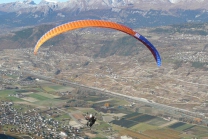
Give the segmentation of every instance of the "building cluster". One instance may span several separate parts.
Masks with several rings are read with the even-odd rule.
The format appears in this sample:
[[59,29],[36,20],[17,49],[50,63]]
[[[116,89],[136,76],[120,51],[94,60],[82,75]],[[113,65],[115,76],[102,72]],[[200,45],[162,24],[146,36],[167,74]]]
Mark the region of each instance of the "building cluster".
[[[0,76],[1,74],[0,78],[2,82],[3,81],[5,83],[9,84],[18,83],[20,85],[25,86],[33,84],[35,84],[35,81],[37,80],[32,80],[24,79],[23,75],[21,74],[23,73],[17,70],[6,70],[0,69]],[[10,86],[5,86],[5,85],[2,87],[0,87],[1,90],[6,89],[15,89],[14,87]]]
[[208,56],[206,52],[196,52],[198,53],[192,52],[178,52],[180,53],[176,53],[173,58],[174,59],[186,61],[199,62],[205,63],[208,62]]
[[1,74],[0,79],[5,83],[11,84],[16,82],[17,80],[13,78],[16,77],[20,77],[21,76],[19,72],[10,70],[6,70],[2,69],[0,71],[0,76]]
[[171,36],[170,39],[173,40],[189,40],[202,41],[206,41],[208,39],[208,35],[199,35],[185,34],[180,34],[182,35],[175,36]]
[[21,93],[17,93],[15,94],[11,94],[7,95],[10,97],[13,96],[11,97],[23,98],[26,96]]
[[23,109],[21,108],[18,109],[13,106],[13,102],[7,102],[3,101],[5,102],[0,102],[1,107],[0,108],[0,129],[5,132],[11,132],[15,134],[26,134],[36,138],[55,139],[59,138],[60,139],[64,138],[68,139],[74,138],[79,139],[83,139],[83,137],[81,137],[81,131],[73,127],[58,121],[51,118],[48,118],[41,113],[45,113],[43,112],[37,112],[40,110],[36,109],[32,109],[25,112],[19,112]]

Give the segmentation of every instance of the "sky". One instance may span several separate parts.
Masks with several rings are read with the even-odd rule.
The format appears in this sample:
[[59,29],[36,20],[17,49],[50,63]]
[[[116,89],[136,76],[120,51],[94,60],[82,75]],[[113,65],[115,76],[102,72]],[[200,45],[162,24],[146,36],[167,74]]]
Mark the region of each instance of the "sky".
[[[0,4],[5,3],[13,2],[20,1],[25,1],[23,0],[0,0]],[[69,0],[49,0],[51,1],[55,1],[64,2]],[[36,4],[40,4],[38,3],[42,0],[33,0]]]

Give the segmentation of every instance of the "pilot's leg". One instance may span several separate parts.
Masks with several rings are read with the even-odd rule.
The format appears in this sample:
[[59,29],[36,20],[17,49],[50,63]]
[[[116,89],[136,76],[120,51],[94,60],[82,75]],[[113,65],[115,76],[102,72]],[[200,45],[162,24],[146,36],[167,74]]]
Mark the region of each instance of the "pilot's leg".
[[94,122],[90,122],[90,125],[88,126],[92,127],[93,123]]
[[90,127],[90,131],[92,126],[92,125],[91,121],[89,125]]

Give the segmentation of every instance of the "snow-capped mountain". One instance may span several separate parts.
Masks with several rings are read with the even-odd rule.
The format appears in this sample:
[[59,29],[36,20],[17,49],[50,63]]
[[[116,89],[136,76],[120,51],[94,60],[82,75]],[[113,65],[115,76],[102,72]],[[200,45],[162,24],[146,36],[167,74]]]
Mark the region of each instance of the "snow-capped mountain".
[[43,23],[52,22],[66,22],[79,19],[105,19],[127,24],[138,27],[145,26],[152,26],[172,24],[178,23],[193,22],[203,22],[208,21],[208,0],[69,0],[65,2],[60,2],[57,0],[43,0],[37,4],[32,0],[26,0],[22,2],[14,2],[10,3],[0,4],[0,25],[7,26],[15,26],[35,25]]
[[43,0],[38,4],[42,5],[40,4],[56,4],[60,2],[57,0]]
[[204,2],[206,0],[170,0],[168,1],[175,4],[176,3],[183,3],[181,2],[185,3],[183,2],[187,3],[194,2],[192,3],[197,2]]
[[[208,1],[202,0],[69,0],[65,2],[60,2],[57,0],[41,0],[40,4],[35,4],[35,2],[31,0],[26,0],[22,2],[18,2],[20,1],[4,4],[0,4],[0,11],[4,11],[9,10],[6,12],[18,10],[22,8],[32,8],[30,7],[36,8],[40,6],[47,5],[57,5],[60,9],[64,8],[68,8],[71,9],[76,7],[78,9],[87,10],[91,9],[108,8],[123,8],[128,7],[139,9],[146,9],[144,10],[151,9],[157,9],[166,10],[174,8],[189,9],[208,9]],[[6,9],[6,8],[10,8],[11,9]]]

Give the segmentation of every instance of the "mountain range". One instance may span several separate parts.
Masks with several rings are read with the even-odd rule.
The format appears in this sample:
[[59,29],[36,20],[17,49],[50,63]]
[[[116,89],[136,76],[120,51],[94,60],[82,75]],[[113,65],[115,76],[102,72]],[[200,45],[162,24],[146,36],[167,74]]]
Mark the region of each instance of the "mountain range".
[[132,27],[148,27],[166,25],[183,23],[192,22],[208,22],[208,2],[204,0],[69,0],[66,2],[59,2],[52,0],[43,0],[38,4],[31,0],[26,0],[22,2],[15,2],[0,4],[0,21],[1,29],[10,29],[15,27],[30,26],[46,23],[52,22],[56,22],[58,24],[67,22],[75,20],[86,19],[98,19],[109,20],[121,23],[128,25]]
[[22,2],[19,1],[3,4],[0,5],[0,11],[6,11],[10,10],[10,12],[13,11],[17,11],[22,8],[26,9],[31,8],[39,9],[39,7],[46,6],[56,9],[54,10],[58,10],[66,8],[69,10],[78,8],[83,11],[92,9],[96,9],[117,8],[125,8],[130,7],[134,9],[140,9],[147,10],[151,9],[158,10],[166,10],[175,8],[188,9],[208,9],[208,2],[204,0],[69,0],[65,2],[59,2],[55,0],[43,0],[38,4],[37,4],[32,0],[26,0]]

